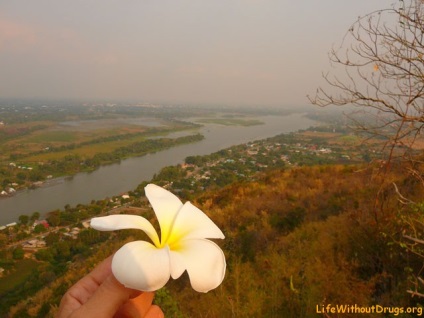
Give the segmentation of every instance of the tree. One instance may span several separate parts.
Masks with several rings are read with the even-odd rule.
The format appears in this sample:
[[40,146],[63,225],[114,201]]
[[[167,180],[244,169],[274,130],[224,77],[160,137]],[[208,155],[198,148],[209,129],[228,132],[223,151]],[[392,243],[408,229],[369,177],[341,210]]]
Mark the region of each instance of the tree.
[[46,230],[45,226],[42,224],[37,224],[34,228],[33,232],[37,234],[45,232]]
[[19,218],[19,223],[23,225],[27,225],[29,220],[29,216],[27,215],[20,215]]
[[36,221],[40,218],[40,213],[38,212],[34,212],[30,217],[30,221],[33,223]]
[[45,237],[45,241],[48,247],[52,246],[57,242],[60,240],[60,235],[56,232],[51,232]]
[[51,212],[47,218],[48,223],[53,226],[59,226],[61,222],[61,218],[62,212],[59,210]]
[[[341,66],[343,70],[341,75],[323,75],[328,85],[327,89],[319,88],[314,97],[309,97],[312,103],[319,106],[335,105],[339,106],[354,105],[357,111],[353,112],[351,117],[355,122],[357,128],[370,136],[382,139],[390,160],[397,154],[405,156],[419,137],[424,124],[424,5],[421,0],[400,0],[398,4],[388,9],[378,10],[358,19],[350,28],[344,39],[344,44],[340,48],[331,50],[329,60],[337,66]],[[365,114],[361,119],[354,114]]]
[[35,254],[36,259],[38,260],[45,261],[50,263],[53,262],[54,259],[54,255],[52,249],[48,248],[50,249],[39,249]]
[[[424,185],[424,175],[422,167],[422,153],[419,157],[413,147],[421,137],[424,126],[424,2],[420,0],[399,0],[398,4],[388,9],[378,10],[358,19],[350,28],[344,40],[345,46],[330,51],[330,61],[343,68],[342,75],[323,75],[328,85],[328,89],[319,88],[314,97],[310,99],[313,104],[320,106],[344,106],[351,105],[367,116],[352,116],[358,129],[369,136],[378,138],[384,141],[384,147],[387,151],[386,172],[394,158],[401,158],[403,163],[409,163],[406,170],[415,180],[414,184]],[[394,188],[398,195],[399,202],[405,205],[398,209],[396,219],[399,224],[395,224],[389,236],[401,233],[402,238],[410,241],[400,243],[402,248],[411,245],[418,250],[424,242],[421,236],[421,215],[410,216],[408,222],[403,221],[413,202],[400,193],[395,183],[383,176],[382,183],[387,182]],[[381,185],[376,202],[388,200],[387,190]],[[424,281],[420,276],[422,265],[420,260],[418,269],[415,273],[421,289]],[[424,297],[424,293],[417,289],[408,291],[415,295]],[[424,254],[418,254],[415,249],[410,250],[423,258]],[[384,204],[380,204],[382,210]],[[419,210],[423,207],[419,204]]]
[[7,243],[8,242],[8,238],[6,234],[0,233],[0,246],[5,246]]
[[18,260],[23,259],[24,257],[24,252],[22,248],[20,247],[18,247],[13,250],[13,259]]
[[66,241],[60,241],[55,245],[56,255],[56,259],[59,261],[67,261],[71,255],[70,243],[69,243]]

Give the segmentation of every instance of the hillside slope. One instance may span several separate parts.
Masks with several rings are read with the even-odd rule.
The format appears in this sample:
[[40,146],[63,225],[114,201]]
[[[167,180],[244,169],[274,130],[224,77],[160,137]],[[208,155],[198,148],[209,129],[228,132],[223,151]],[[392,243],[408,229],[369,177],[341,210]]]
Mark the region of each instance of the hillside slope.
[[[404,221],[407,216],[417,210],[400,204],[392,182],[397,184],[400,192],[416,199],[422,197],[421,188],[399,171],[385,176],[387,186],[382,186],[371,167],[347,166],[314,166],[267,172],[250,182],[235,183],[216,191],[207,192],[196,198],[194,203],[209,215],[220,227],[226,236],[225,240],[217,242],[226,254],[228,266],[226,278],[220,287],[206,294],[196,293],[190,288],[186,273],[180,280],[170,282],[164,289],[158,292],[156,301],[161,305],[167,317],[322,317],[321,306],[329,304],[368,306],[374,305],[389,306],[415,306],[420,299],[410,297],[406,291],[411,288],[409,279],[421,269],[423,259],[407,251],[406,245],[401,243],[402,234],[410,230]],[[76,257],[70,269],[31,298],[21,302],[11,309],[10,314],[15,317],[46,317],[53,316],[63,291],[96,264],[128,240],[134,239],[137,234],[133,231],[121,231],[110,235],[107,241],[94,246],[92,256]],[[346,314],[342,317],[356,317],[358,314]]]

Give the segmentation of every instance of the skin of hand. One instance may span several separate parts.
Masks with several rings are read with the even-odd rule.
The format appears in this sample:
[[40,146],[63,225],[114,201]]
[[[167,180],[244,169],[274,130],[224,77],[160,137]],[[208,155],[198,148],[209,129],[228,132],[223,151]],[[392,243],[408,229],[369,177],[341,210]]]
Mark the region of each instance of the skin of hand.
[[56,318],[85,318],[89,317],[110,318],[163,318],[164,314],[158,306],[152,304],[154,293],[142,292],[124,287],[123,285],[116,280],[111,271],[111,265],[112,257],[108,257],[91,272],[80,280],[68,290],[62,298]]

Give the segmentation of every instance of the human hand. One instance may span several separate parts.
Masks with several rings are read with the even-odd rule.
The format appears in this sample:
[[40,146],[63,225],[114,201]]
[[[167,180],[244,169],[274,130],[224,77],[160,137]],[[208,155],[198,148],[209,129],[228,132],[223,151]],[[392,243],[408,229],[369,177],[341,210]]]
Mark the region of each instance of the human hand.
[[79,281],[68,290],[62,298],[56,318],[132,318],[163,318],[164,314],[158,306],[152,304],[154,294],[126,288],[116,280],[111,271],[111,265],[112,257],[109,257],[100,264],[91,272]]

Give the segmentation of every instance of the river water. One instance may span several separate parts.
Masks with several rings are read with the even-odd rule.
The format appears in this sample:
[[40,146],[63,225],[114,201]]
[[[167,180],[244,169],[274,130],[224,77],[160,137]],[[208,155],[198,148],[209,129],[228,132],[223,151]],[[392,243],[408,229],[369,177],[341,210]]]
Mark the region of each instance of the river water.
[[207,124],[199,130],[205,137],[202,141],[178,146],[152,154],[123,160],[119,163],[103,166],[91,173],[80,173],[70,177],[59,179],[50,186],[20,191],[14,196],[0,199],[0,225],[17,221],[19,215],[25,214],[29,215],[36,211],[40,212],[41,216],[55,209],[63,209],[66,204],[74,206],[80,203],[86,204],[93,200],[98,200],[117,195],[134,189],[143,181],[148,181],[165,166],[175,165],[183,162],[187,156],[196,155],[206,155],[231,146],[275,136],[281,133],[286,133],[307,128],[317,123],[299,114],[292,114],[285,116],[266,116],[257,118],[265,124],[252,126],[226,126],[215,124]]

